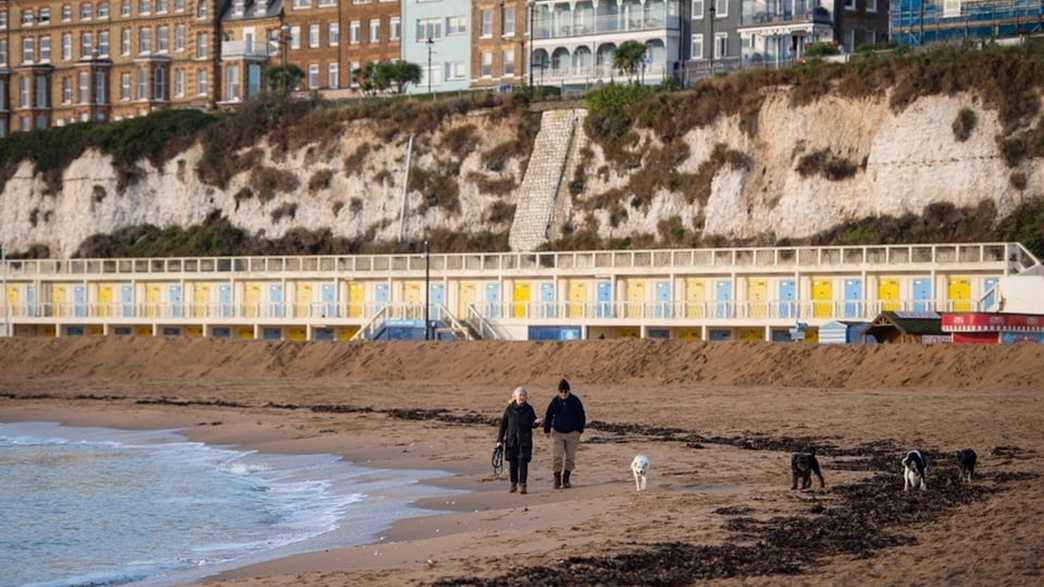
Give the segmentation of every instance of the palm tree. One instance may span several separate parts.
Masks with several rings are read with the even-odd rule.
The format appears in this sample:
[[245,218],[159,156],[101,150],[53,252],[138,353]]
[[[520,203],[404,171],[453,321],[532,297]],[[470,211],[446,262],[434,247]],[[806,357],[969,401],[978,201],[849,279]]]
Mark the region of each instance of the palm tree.
[[636,41],[631,40],[623,43],[614,50],[612,57],[612,63],[614,68],[623,72],[627,75],[628,81],[632,81],[645,57],[646,49],[645,45]]

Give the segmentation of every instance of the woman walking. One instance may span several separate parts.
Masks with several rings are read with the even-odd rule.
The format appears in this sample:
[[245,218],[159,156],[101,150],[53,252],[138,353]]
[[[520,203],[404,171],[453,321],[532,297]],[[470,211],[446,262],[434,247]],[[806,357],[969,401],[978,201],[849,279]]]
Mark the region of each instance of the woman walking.
[[528,464],[532,457],[532,430],[541,425],[542,420],[537,418],[532,406],[527,403],[528,394],[525,388],[520,386],[514,390],[512,400],[505,409],[501,419],[496,444],[505,448],[505,457],[508,461],[511,485],[509,492],[513,493],[520,490],[521,495],[527,493]]

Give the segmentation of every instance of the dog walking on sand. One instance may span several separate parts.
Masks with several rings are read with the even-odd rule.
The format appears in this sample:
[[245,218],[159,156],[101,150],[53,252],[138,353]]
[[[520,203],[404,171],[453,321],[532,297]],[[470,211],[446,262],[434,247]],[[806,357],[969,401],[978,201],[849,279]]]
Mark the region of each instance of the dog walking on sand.
[[554,489],[571,488],[571,474],[575,467],[575,460],[577,448],[586,423],[586,417],[582,403],[578,397],[571,393],[569,382],[563,378],[559,383],[557,396],[552,399],[548,406],[543,422],[545,435],[552,439]]

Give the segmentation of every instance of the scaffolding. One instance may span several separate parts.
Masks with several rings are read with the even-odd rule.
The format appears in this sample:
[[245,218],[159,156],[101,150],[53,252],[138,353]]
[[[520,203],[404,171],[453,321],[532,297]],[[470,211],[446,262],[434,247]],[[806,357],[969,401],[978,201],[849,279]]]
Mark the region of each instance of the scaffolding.
[[892,42],[902,46],[918,46],[940,42],[975,41],[1016,37],[1044,32],[1044,0],[986,0],[978,1],[956,0],[890,0],[890,30]]

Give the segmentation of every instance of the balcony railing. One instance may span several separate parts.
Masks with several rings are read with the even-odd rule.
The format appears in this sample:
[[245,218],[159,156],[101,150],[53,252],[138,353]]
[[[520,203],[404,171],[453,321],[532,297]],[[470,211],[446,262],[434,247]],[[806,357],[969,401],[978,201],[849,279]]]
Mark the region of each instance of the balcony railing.
[[[738,271],[850,270],[910,266],[928,267],[951,264],[979,264],[998,270],[1006,266],[1017,273],[1036,265],[1040,262],[1019,243],[972,243],[964,244],[835,246],[749,247],[710,249],[673,249],[618,251],[587,251],[431,254],[430,269],[438,274],[487,274],[494,272],[521,274],[550,274],[563,271],[578,274],[618,272],[627,273],[656,271],[678,273],[682,271],[715,273]],[[425,268],[424,254],[392,254],[386,255],[79,259],[50,259],[8,260],[6,277],[12,280],[35,278],[60,280],[69,277],[81,278],[98,275],[143,279],[149,276],[172,278],[179,275],[204,279],[211,277],[223,279],[295,274],[350,278],[370,278],[392,274],[423,275]]]
[[[775,321],[781,322],[845,320],[871,320],[883,311],[940,312],[964,312],[987,311],[986,302],[970,300],[875,300],[853,299],[832,301],[798,300],[738,301],[727,300],[637,302],[613,301],[587,303],[571,302],[512,302],[479,304],[472,307],[481,318],[495,321],[554,322],[582,321],[628,323],[729,321],[734,323]],[[276,324],[364,323],[380,312],[385,320],[424,320],[424,304],[343,304],[327,303],[293,304],[268,303],[258,304],[88,304],[62,303],[29,305],[21,304],[8,306],[12,320],[33,323],[101,323],[120,324],[156,322],[194,324],[225,324],[266,322]],[[434,302],[429,307],[429,319],[444,320],[445,307]],[[0,305],[0,319],[4,309]]]
[[832,16],[830,12],[821,6],[816,6],[798,1],[793,3],[787,2],[767,2],[763,0],[744,2],[739,26],[746,27],[763,26],[796,23],[809,23],[832,24]]
[[534,40],[559,39],[612,33],[652,31],[665,29],[674,30],[679,29],[679,17],[667,15],[661,14],[625,19],[623,15],[600,16],[591,18],[577,18],[572,22],[553,24],[546,22],[535,22],[533,33]]
[[[622,71],[605,65],[593,66],[563,66],[555,68],[549,65],[542,68],[538,64],[534,70],[535,82],[545,84],[549,82],[587,80],[592,82],[597,81],[622,80],[628,79],[628,75]],[[666,72],[666,67],[662,64],[646,65],[643,70],[640,66],[633,78],[642,78],[646,81],[654,81],[662,79]]]
[[267,57],[271,55],[269,48],[268,43],[264,41],[254,41],[250,42],[241,40],[239,41],[222,41],[222,57]]

